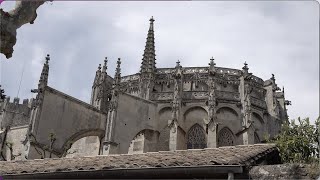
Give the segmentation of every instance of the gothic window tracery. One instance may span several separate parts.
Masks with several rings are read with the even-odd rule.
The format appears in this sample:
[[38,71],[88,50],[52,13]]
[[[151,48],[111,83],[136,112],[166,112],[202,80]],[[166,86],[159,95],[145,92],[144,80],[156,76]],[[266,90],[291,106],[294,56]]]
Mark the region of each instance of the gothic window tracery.
[[233,146],[234,144],[234,139],[233,134],[231,130],[225,127],[226,128],[221,129],[218,136],[218,147],[227,146]]
[[187,148],[190,149],[201,149],[206,148],[206,137],[204,129],[198,124],[196,124],[192,126],[188,132],[187,137]]

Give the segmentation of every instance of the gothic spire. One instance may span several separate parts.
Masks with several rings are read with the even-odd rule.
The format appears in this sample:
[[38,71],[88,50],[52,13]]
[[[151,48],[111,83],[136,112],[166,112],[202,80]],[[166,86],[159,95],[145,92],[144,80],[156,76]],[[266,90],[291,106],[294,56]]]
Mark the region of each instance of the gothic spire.
[[121,63],[121,59],[119,58],[118,57],[116,72],[115,71],[114,83],[115,85],[119,85],[121,80],[121,68],[120,67]]
[[99,64],[98,69],[97,69],[94,81],[93,86],[94,86],[98,85],[101,74],[101,64]]
[[148,72],[154,72],[156,69],[155,63],[156,65],[155,59],[156,61],[155,54],[155,50],[154,33],[154,24],[153,24],[155,20],[154,20],[152,16],[150,20],[150,25],[147,37],[146,44],[145,48],[141,65],[141,73]]
[[107,61],[108,63],[107,57],[105,57],[104,64],[102,68],[100,80],[100,82],[102,82],[106,79],[107,75]]
[[47,86],[48,81],[49,65],[50,56],[48,53],[47,56],[45,58],[46,61],[45,62],[43,66],[43,67],[40,78],[38,86],[38,89],[45,88],[43,87]]
[[102,73],[106,73],[107,69],[107,61],[108,63],[107,57],[105,57],[104,64],[102,68]]

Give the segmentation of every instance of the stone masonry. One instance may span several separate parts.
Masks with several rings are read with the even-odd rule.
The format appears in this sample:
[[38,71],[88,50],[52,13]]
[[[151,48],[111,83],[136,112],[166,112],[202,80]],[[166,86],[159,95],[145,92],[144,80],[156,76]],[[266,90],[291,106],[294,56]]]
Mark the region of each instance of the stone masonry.
[[[286,105],[292,103],[285,99],[284,88],[280,89],[273,74],[269,80],[263,80],[249,72],[249,67],[247,63],[240,69],[234,69],[216,66],[214,58],[208,60],[209,65],[201,67],[184,67],[180,61],[176,61],[176,66],[171,68],[157,68],[156,63],[154,29],[154,20],[152,16],[150,23],[141,65],[139,73],[121,77],[121,59],[117,59],[117,68],[113,77],[107,74],[107,67],[108,59],[105,58],[103,65],[99,65],[94,78],[90,104],[88,104],[48,86],[49,64],[50,56],[48,55],[42,71],[37,89],[31,90],[38,95],[30,102],[24,101],[23,105],[6,101],[1,103],[0,124],[1,122],[0,141],[2,155],[8,159],[10,152],[7,147],[8,137],[14,136],[14,128],[21,125],[24,129],[17,139],[13,138],[11,143],[18,148],[14,153],[21,154],[21,159],[35,159],[39,158],[89,155],[130,154],[148,152],[211,148],[227,146],[254,144],[264,142],[266,137],[275,137],[280,131],[281,124],[288,120]],[[9,114],[14,111],[15,115]]]

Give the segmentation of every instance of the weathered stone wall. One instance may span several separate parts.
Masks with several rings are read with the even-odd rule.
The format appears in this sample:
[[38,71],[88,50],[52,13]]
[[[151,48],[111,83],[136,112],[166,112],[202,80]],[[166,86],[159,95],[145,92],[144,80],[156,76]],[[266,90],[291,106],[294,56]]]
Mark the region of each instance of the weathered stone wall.
[[156,112],[157,104],[150,101],[147,101],[137,97],[124,93],[119,93],[119,98],[117,111],[117,115],[114,128],[114,140],[118,145],[118,153],[128,153],[128,148],[129,150],[130,143],[137,134],[141,131],[147,129],[151,130],[158,131],[157,124]]
[[29,123],[30,113],[30,108],[28,107],[28,103],[22,104],[10,102],[8,102],[9,100],[8,98],[4,104],[3,108],[3,111],[1,108],[0,112],[2,110],[0,117],[0,128],[3,129],[8,126],[12,127],[26,125]]
[[68,151],[66,155],[66,157],[72,157],[91,156],[95,156],[99,154],[100,142],[99,137],[97,136],[87,136],[89,137],[84,137],[80,139],[73,143],[71,148]]
[[[14,127],[9,130],[7,134],[5,143],[9,143],[12,144],[13,155],[17,157],[12,160],[22,160],[26,159],[25,156],[26,151],[25,147],[26,148],[22,142],[26,139],[27,132],[28,130],[28,126],[22,126],[18,127]],[[6,160],[11,160],[11,158],[10,151],[8,146],[5,146],[5,152]]]
[[[54,133],[56,140],[53,146],[55,150],[61,153],[64,147],[68,142],[72,143],[83,137],[88,136],[103,136],[104,132],[106,119],[106,115],[92,106],[88,104],[62,93],[47,86],[44,92],[44,97],[43,102],[40,113],[40,118],[35,122],[33,134],[35,135],[37,141],[42,144],[49,145],[50,142],[49,137],[50,133]],[[30,158],[39,158],[37,157],[29,157]]]
[[274,179],[284,179],[282,180],[289,179],[305,179],[303,180],[312,179],[317,179],[318,176],[320,179],[320,171],[319,167],[314,166],[310,165],[296,164],[281,164],[279,165],[268,165],[256,166],[252,167],[250,171],[249,170],[250,178],[254,180],[257,179],[261,180]]
[[138,134],[131,142],[129,147],[128,154],[132,154],[143,153],[144,149],[144,143],[145,145],[144,140],[145,140],[144,133],[143,134],[142,132]]

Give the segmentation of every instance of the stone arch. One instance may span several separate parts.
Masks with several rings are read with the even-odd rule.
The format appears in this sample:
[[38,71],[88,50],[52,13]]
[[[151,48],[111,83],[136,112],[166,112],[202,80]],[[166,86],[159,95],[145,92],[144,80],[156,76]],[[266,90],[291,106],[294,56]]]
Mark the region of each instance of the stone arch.
[[206,148],[206,134],[204,129],[200,125],[196,123],[190,128],[187,134],[187,149],[201,149]]
[[158,113],[159,115],[162,114],[167,111],[171,111],[172,109],[172,107],[170,106],[165,106],[161,108]]
[[138,133],[136,135],[132,140],[129,147],[128,154],[142,153],[149,152],[153,152],[157,151],[158,148],[159,132],[154,130],[149,129],[145,129],[143,130],[142,130]]
[[68,149],[66,154],[65,157],[75,157],[90,156],[94,156],[99,155],[100,144],[100,140],[102,140],[97,136],[87,136],[79,139],[73,143],[70,149]]
[[[69,149],[73,147],[71,146],[78,141],[79,139],[87,140],[82,138],[91,137],[96,137],[99,139],[99,143],[100,142],[104,135],[105,134],[103,130],[99,129],[89,129],[87,130],[83,130],[76,133],[71,136],[65,141],[63,145],[64,149],[62,153],[61,152],[62,156],[66,156],[68,152]],[[99,144],[99,148],[100,148],[100,144]]]
[[230,112],[236,116],[237,118],[238,116],[238,112],[233,108],[229,106],[222,106],[217,109],[217,114],[220,113],[222,112],[220,111],[226,110]]
[[158,112],[159,122],[158,120],[159,128],[159,129],[163,129],[164,127],[168,125],[168,119],[169,121],[172,117],[171,118],[172,114],[172,108],[169,106],[164,106],[166,107],[162,107]]
[[258,120],[261,124],[264,124],[264,120],[260,114],[256,112],[252,112],[253,120],[254,122]]
[[197,123],[198,124],[202,127],[205,128],[206,126],[206,122],[204,121],[208,119],[208,114],[207,110],[200,106],[194,106],[188,109],[187,109],[183,115],[184,120],[184,124],[185,130],[186,130],[190,129],[193,125]]
[[227,146],[231,146],[235,145],[235,140],[234,136],[232,132],[228,127],[225,127],[221,129],[218,134],[218,147]]
[[221,106],[217,111],[217,122],[220,123],[220,127],[230,127],[228,128],[232,131],[230,132],[238,132],[242,130],[241,120],[236,110],[235,109],[228,106]]

